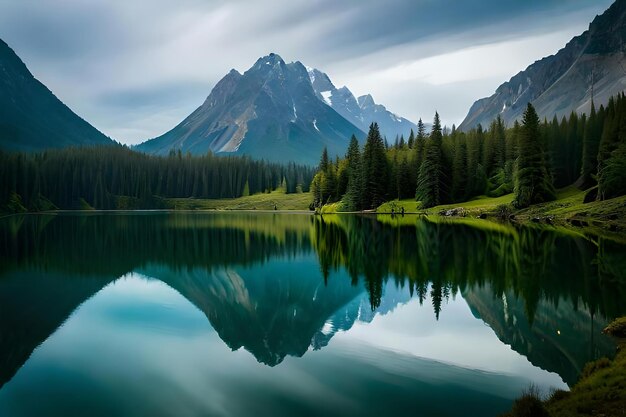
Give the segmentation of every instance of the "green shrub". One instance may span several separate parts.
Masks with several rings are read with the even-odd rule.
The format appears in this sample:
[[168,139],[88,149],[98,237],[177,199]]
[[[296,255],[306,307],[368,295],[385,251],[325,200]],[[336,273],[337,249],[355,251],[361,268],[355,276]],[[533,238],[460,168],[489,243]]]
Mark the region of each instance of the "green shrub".
[[530,386],[513,404],[510,416],[515,417],[550,417],[550,415],[544,406],[538,390],[535,386]]
[[502,219],[508,219],[510,215],[511,215],[513,211],[511,206],[507,204],[501,204],[496,207],[496,216]]

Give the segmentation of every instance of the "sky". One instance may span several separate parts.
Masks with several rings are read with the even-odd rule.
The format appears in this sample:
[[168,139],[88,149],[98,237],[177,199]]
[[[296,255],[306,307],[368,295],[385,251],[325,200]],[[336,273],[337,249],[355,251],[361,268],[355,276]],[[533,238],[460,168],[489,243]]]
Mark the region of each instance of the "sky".
[[232,68],[244,72],[260,57],[275,51],[287,62],[298,61],[327,73],[337,87],[345,85],[357,96],[368,93],[390,110],[413,121],[419,118],[429,122],[438,110],[445,125],[460,124],[474,100],[493,94],[498,86],[538,59],[555,53],[573,37],[585,31],[593,18],[611,5],[611,0],[276,0],[269,1],[251,0],[0,0],[0,37],[13,48],[34,75],[74,111],[107,135],[123,143],[136,144],[164,133],[180,122],[204,101],[215,84]]

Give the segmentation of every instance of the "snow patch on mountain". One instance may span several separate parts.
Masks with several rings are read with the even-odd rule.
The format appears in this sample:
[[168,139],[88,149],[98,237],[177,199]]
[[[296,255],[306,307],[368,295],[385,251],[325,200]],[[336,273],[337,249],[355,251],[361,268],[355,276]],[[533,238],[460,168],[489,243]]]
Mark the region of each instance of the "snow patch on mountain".
[[325,92],[320,92],[320,93],[322,96],[325,103],[332,107],[332,100],[331,102],[332,91],[323,91]]

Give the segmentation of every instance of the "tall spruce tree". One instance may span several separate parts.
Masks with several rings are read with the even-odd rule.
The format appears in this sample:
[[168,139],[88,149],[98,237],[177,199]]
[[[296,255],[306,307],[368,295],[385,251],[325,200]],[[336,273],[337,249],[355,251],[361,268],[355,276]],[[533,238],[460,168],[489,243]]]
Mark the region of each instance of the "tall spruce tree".
[[376,208],[386,200],[388,192],[388,170],[386,152],[386,147],[380,134],[379,128],[377,123],[372,123],[370,126],[363,152],[362,163],[362,171],[364,191],[363,194],[364,198],[363,202],[364,208]]
[[578,185],[581,189],[586,189],[595,184],[595,177],[597,173],[597,167],[598,163],[597,158],[600,139],[602,131],[602,127],[599,122],[594,102],[592,100],[590,113],[586,123],[583,135],[583,143],[582,166],[579,180],[577,181]]
[[344,208],[349,211],[359,211],[363,209],[363,181],[360,150],[358,140],[353,134],[346,154],[348,177],[348,182],[347,191],[344,200]]
[[624,151],[620,147],[626,146],[626,98],[622,93],[615,98],[611,98],[607,106],[605,123],[604,128],[599,146],[598,159],[598,199],[602,200],[614,197],[620,194],[624,180],[624,173],[620,172],[618,168],[622,165],[621,161],[624,156]]
[[414,146],[415,151],[414,152],[414,157],[416,165],[416,171],[419,172],[420,167],[423,160],[424,151],[426,139],[426,131],[425,126],[420,117],[418,124],[418,128]]
[[454,156],[452,168],[452,181],[451,198],[455,201],[462,201],[465,199],[467,192],[467,179],[468,175],[467,162],[467,149],[466,136],[463,134],[455,134],[454,152]]
[[423,208],[431,207],[441,203],[443,175],[442,158],[442,142],[443,138],[440,120],[438,113],[435,113],[434,122],[430,136],[426,141],[423,160],[420,168],[417,185],[416,194],[416,200],[420,202]]
[[411,128],[410,133],[408,140],[408,145],[409,149],[413,149],[415,140],[415,137],[413,129],[412,130]]
[[527,108],[523,116],[523,122],[519,142],[519,156],[517,162],[515,189],[515,205],[520,208],[527,207],[532,204],[555,200],[555,194],[546,165],[544,150],[539,128],[539,118],[532,104],[528,103]]
[[478,128],[471,130],[467,137],[467,174],[465,199],[476,195],[481,195],[485,193],[487,186],[487,178],[483,166],[480,162],[481,156],[481,149],[483,148],[484,138],[484,133],[481,125],[479,123],[477,127]]

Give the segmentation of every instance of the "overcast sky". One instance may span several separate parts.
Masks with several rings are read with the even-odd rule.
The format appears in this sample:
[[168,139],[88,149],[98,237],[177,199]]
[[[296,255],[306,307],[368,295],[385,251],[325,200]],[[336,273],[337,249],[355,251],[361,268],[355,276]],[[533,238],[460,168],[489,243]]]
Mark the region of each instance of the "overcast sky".
[[589,22],[611,4],[611,0],[178,0],[0,0],[0,37],[14,49],[34,75],[77,113],[106,134],[124,143],[134,144],[159,135],[170,129],[202,103],[217,81],[233,67],[242,73],[260,57],[272,52],[278,53],[287,62],[298,61],[326,72],[337,86],[347,85],[356,96],[368,93],[391,110],[414,121],[420,117],[428,121],[438,109],[445,124],[460,123],[475,100],[492,94],[496,87],[536,60],[554,53],[574,36],[587,29]]

